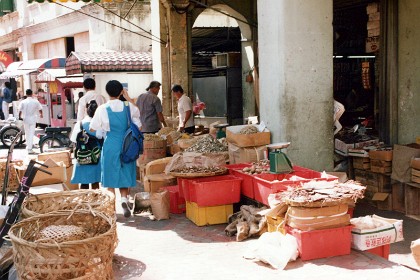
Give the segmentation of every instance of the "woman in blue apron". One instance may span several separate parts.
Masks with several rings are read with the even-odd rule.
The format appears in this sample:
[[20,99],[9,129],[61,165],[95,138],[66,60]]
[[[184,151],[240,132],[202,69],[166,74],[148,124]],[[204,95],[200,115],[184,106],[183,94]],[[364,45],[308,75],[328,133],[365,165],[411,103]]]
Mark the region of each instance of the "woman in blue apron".
[[[120,157],[124,136],[128,126],[128,122],[125,110],[126,110],[124,102],[119,100],[120,95],[128,95],[119,81],[111,80],[106,85],[106,90],[109,96],[108,102],[99,106],[94,116],[91,121],[90,126],[90,131],[101,130],[107,131],[103,146],[101,156],[101,185],[115,194],[115,189],[119,189],[121,196],[121,203],[125,217],[131,217],[131,212],[128,201],[129,188],[136,186],[136,162],[126,163],[121,162]],[[141,128],[139,109],[129,102],[132,122]]]

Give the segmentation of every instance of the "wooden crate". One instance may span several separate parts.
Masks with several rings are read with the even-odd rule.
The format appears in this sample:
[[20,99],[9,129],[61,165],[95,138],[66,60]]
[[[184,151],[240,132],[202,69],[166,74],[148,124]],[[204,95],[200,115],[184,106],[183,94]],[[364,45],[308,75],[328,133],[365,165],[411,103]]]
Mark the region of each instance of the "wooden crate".
[[420,215],[420,184],[412,183],[406,183],[405,190],[405,211],[406,215]]
[[406,184],[398,181],[393,180],[391,181],[392,185],[392,206],[394,211],[405,213],[405,188]]
[[420,170],[413,168],[411,168],[411,173],[412,175],[411,180],[416,183],[420,184]]
[[353,168],[358,169],[365,170],[369,170],[370,168],[370,159],[367,157],[353,157]]
[[366,170],[354,169],[354,173],[355,179],[356,181],[363,185],[366,185],[367,181],[367,172]]
[[366,184],[371,186],[377,188],[376,192],[387,193],[388,193],[392,192],[391,181],[390,175],[386,174],[372,172],[367,170],[366,175]]
[[376,202],[376,206],[379,210],[383,210],[392,211],[393,209],[392,198],[392,194],[388,193],[375,193],[372,198],[373,201]]
[[392,161],[376,160],[371,159],[370,162],[370,170],[373,172],[388,174],[392,172]]

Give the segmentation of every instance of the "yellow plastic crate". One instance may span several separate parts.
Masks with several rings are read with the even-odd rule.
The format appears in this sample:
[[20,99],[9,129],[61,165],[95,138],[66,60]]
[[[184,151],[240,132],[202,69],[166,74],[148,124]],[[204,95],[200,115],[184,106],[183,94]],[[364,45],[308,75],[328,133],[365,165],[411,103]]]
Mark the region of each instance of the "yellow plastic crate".
[[199,207],[196,203],[186,201],[186,217],[193,222],[198,226],[203,226],[208,225],[228,223],[228,217],[233,214],[233,204],[215,206],[205,207]]

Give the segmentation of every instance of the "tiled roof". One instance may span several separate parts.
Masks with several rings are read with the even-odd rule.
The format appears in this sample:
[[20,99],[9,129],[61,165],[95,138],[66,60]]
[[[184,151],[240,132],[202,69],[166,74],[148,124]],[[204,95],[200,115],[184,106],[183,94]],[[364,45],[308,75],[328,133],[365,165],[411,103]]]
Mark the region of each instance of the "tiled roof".
[[72,52],[66,61],[66,66],[65,66],[67,75],[89,72],[121,72],[144,71],[152,71],[152,56],[151,52],[119,51],[115,51],[113,52]]

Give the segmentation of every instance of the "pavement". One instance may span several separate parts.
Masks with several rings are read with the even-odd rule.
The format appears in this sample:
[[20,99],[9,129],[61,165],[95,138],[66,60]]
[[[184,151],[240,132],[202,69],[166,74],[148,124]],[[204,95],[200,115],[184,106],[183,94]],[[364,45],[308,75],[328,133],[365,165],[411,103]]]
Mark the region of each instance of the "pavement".
[[[124,218],[121,206],[117,202],[117,229],[119,242],[114,254],[113,267],[115,279],[128,280],[132,279],[151,280],[172,280],[185,279],[199,280],[262,279],[266,280],[275,279],[305,279],[318,280],[335,279],[352,280],[401,279],[408,280],[420,279],[420,271],[411,254],[410,245],[412,240],[420,238],[420,221],[416,219],[394,211],[380,211],[366,203],[357,203],[353,217],[375,214],[385,217],[403,219],[405,241],[391,244],[389,260],[366,252],[353,250],[347,255],[324,258],[307,261],[303,261],[299,258],[295,261],[289,262],[283,270],[278,270],[260,261],[245,259],[244,257],[259,239],[253,238],[238,243],[234,237],[227,237],[224,232],[226,224],[205,226],[199,227],[186,218],[185,214],[171,214],[168,220],[153,221],[146,215],[135,215],[128,218]],[[25,150],[15,150],[12,157],[17,158],[26,157]],[[142,185],[132,189],[131,195],[142,190]],[[0,158],[6,154],[8,150],[0,149]]]

